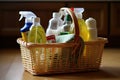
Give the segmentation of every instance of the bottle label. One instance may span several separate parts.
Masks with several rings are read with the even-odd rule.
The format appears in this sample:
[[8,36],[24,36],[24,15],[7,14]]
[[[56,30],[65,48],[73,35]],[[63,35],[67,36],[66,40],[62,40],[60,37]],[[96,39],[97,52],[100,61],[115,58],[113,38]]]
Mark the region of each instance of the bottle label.
[[47,39],[48,43],[56,43],[55,35],[49,35],[51,36],[47,36]]

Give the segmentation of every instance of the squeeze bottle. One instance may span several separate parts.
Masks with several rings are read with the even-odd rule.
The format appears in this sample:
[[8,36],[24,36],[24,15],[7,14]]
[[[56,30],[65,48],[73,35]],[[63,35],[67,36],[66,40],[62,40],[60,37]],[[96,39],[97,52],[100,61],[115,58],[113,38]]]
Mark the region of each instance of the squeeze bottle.
[[97,38],[97,34],[96,21],[94,18],[90,17],[91,18],[88,18],[85,22],[88,28],[89,34],[89,41],[94,40],[98,39]]
[[33,19],[33,23],[31,27],[30,26],[30,30],[28,36],[28,42],[37,43],[46,43],[46,37],[45,32],[41,24],[40,23],[40,19],[41,18],[37,17]]
[[20,30],[22,37],[23,40],[27,42],[28,34],[29,28],[31,27],[32,23],[32,18],[36,17],[36,16],[33,12],[29,11],[19,11],[19,13],[21,16],[19,20],[20,22],[22,18],[25,17],[25,24],[24,25]]
[[81,36],[81,37],[84,41],[88,41],[89,33],[88,28],[87,30],[87,26],[84,20],[83,18],[82,20],[82,13],[84,12],[84,8],[75,8],[73,9],[78,20],[79,28],[80,31],[79,36]]
[[71,17],[68,13],[65,17],[65,23],[62,27],[62,32],[66,32],[65,33],[67,32],[70,33],[71,31]]
[[63,22],[60,16],[61,16],[60,13],[56,12],[53,12],[52,18],[49,20],[49,24],[47,29],[46,32],[46,36],[54,35],[57,36],[60,32],[61,27],[63,24]]

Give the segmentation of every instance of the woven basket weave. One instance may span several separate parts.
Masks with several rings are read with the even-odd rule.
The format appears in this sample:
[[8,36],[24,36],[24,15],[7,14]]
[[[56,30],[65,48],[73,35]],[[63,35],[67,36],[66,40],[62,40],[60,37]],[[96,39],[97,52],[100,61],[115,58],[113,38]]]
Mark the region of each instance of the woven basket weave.
[[83,71],[89,71],[98,70],[100,66],[102,55],[104,47],[104,44],[108,41],[106,40],[108,39],[99,37],[96,41],[92,41],[84,42],[83,44],[83,42],[79,36],[79,31],[77,19],[72,11],[68,8],[62,8],[59,10],[65,10],[71,15],[72,19],[72,23],[74,24],[75,28],[75,38],[73,42],[69,43],[59,43],[41,44],[37,44],[24,42],[21,38],[18,38],[17,41],[20,45],[22,61],[25,70],[26,70],[32,74],[35,75],[51,74],[60,73],[78,72]]

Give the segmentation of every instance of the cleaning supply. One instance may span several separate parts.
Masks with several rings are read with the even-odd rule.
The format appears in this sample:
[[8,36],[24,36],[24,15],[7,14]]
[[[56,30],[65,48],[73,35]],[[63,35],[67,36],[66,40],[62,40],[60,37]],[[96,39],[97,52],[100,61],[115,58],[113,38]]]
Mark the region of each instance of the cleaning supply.
[[47,39],[46,41],[46,37],[45,32],[41,24],[40,23],[40,19],[41,18],[37,17],[33,19],[33,23],[30,29],[28,36],[28,42],[37,43],[46,43]]
[[29,11],[19,11],[19,13],[21,16],[19,20],[20,22],[22,18],[25,17],[25,24],[24,25],[20,30],[22,37],[23,40],[27,42],[27,38],[29,29],[31,27],[32,23],[32,18],[36,17],[36,16],[33,12]]
[[90,17],[91,18],[88,18],[85,22],[88,28],[89,32],[89,41],[96,40],[97,38],[97,33],[96,20],[94,18]]
[[65,17],[65,22],[63,26],[62,27],[61,33],[66,32],[64,33],[68,32],[66,33],[71,33],[71,17],[68,13]]
[[69,34],[65,35],[60,35],[56,36],[56,43],[66,43],[72,41],[74,38],[75,34]]
[[64,25],[66,21],[66,17],[65,16],[69,13],[65,10],[61,11],[58,12],[61,14],[61,18],[63,18],[63,23]]
[[57,36],[58,35],[60,31],[60,27],[63,25],[63,21],[62,21],[60,13],[56,12],[53,12],[53,17],[49,20],[49,24],[47,29],[46,32],[46,36],[54,35]]
[[79,36],[81,36],[81,37],[84,41],[88,41],[89,33],[88,28],[87,30],[87,26],[84,20],[83,18],[82,20],[82,13],[84,12],[84,8],[75,8],[73,9],[78,20],[79,28],[79,32],[80,30]]

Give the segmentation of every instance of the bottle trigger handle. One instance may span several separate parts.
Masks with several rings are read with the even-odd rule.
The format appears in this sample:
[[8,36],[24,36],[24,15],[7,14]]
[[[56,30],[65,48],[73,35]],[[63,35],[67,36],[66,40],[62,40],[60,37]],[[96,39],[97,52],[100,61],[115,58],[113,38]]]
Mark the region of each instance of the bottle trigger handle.
[[22,14],[19,20],[20,22],[21,20],[23,17],[23,16]]

